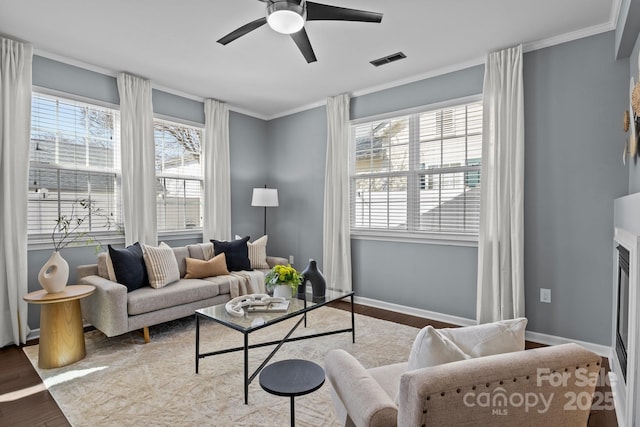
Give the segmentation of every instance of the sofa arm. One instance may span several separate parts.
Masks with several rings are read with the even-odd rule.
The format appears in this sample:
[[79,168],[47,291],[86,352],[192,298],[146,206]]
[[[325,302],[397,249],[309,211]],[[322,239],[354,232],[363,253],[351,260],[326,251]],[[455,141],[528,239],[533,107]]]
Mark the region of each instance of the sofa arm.
[[111,337],[128,332],[127,295],[127,287],[96,275],[83,276],[78,282],[80,284],[95,286],[96,290],[93,294],[86,298],[81,299],[82,314],[85,319],[99,330]]
[[268,264],[270,268],[272,268],[276,265],[285,265],[289,264],[288,259],[282,257],[266,256],[267,264]]
[[[387,427],[396,425],[397,419],[397,408],[392,399],[359,362],[352,356],[343,350],[331,350],[327,355],[325,361],[325,368],[327,376],[332,385],[336,395],[344,406],[351,422],[357,426],[370,427],[382,426]],[[336,405],[337,413],[341,409]]]
[[76,267],[76,274],[77,280],[79,280],[87,276],[96,275],[98,275],[98,268],[97,264],[90,264],[88,265],[80,265]]
[[504,426],[543,425],[587,425],[592,401],[585,402],[583,395],[592,398],[601,364],[601,357],[573,343],[555,346],[475,358],[407,372],[402,375],[399,389],[398,426],[435,425],[499,425]]

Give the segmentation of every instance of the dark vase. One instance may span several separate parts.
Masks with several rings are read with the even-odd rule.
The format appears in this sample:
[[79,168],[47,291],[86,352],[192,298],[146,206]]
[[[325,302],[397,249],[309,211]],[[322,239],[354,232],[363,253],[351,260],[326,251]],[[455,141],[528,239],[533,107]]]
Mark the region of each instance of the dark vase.
[[316,260],[310,259],[308,265],[302,273],[304,278],[302,284],[299,288],[299,293],[302,292],[303,296],[305,291],[307,282],[311,283],[312,289],[312,297],[314,302],[322,301],[325,297],[326,283],[325,279],[321,272],[317,267]]

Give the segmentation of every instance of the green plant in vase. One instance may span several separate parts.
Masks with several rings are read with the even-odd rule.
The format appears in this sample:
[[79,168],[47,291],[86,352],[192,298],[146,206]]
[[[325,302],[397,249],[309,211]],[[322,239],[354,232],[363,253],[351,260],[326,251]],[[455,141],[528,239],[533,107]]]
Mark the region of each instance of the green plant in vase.
[[289,264],[287,265],[275,265],[267,274],[265,278],[267,291],[274,291],[274,296],[282,296],[279,292],[278,287],[282,285],[288,286],[292,294],[288,294],[284,297],[290,297],[297,293],[297,289],[304,277],[294,268]]

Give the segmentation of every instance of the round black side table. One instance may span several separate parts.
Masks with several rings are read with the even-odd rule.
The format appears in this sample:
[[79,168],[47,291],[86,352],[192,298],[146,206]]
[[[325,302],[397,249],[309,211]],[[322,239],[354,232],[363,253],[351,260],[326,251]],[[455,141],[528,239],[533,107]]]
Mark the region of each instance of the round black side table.
[[294,400],[295,396],[300,396],[308,394],[320,388],[325,383],[325,373],[322,367],[315,363],[309,361],[298,359],[289,359],[270,364],[261,371],[259,378],[260,386],[266,391],[272,394],[280,396],[289,396],[291,400],[291,426],[295,427],[295,417]]

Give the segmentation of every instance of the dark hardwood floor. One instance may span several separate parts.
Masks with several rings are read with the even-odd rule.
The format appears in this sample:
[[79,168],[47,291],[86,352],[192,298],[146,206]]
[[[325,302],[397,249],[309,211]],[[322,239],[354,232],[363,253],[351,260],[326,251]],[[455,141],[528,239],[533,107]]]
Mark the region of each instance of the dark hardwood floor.
[[[41,426],[54,427],[70,425],[49,392],[45,389],[44,385],[21,348],[13,345],[0,349],[0,407],[0,426]],[[37,344],[37,341],[29,342],[29,345]]]
[[[49,392],[45,389],[42,382],[21,348],[14,345],[0,349],[0,426],[38,426],[57,427],[70,425]],[[419,328],[431,325],[437,328],[452,327],[453,325],[423,318],[356,304],[355,311],[361,314]],[[617,423],[614,410],[593,410],[589,420],[588,427],[616,427]],[[612,392],[607,385],[599,385],[596,391],[603,394]],[[348,310],[350,305],[344,301],[331,304],[335,307]],[[541,344],[527,342],[526,347],[531,348],[540,347]],[[603,358],[603,365],[608,373],[608,361]],[[28,342],[28,345],[35,345],[38,341]]]

